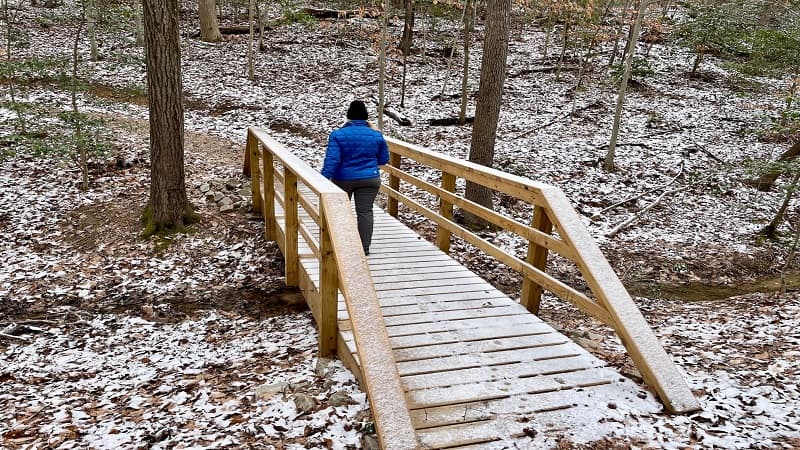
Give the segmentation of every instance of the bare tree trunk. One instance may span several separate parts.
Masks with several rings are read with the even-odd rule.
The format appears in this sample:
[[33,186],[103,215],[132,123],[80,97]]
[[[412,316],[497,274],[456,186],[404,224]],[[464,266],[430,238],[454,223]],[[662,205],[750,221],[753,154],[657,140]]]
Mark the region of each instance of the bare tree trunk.
[[472,0],[465,0],[464,20],[464,36],[463,49],[464,57],[461,92],[461,102],[459,116],[459,123],[463,126],[466,122],[466,114],[468,102],[468,82],[469,78],[470,48],[471,34],[475,14],[474,5]]
[[[582,85],[583,76],[589,64],[591,54],[594,48],[597,43],[597,39],[602,26],[610,11],[613,0],[608,0],[601,16],[597,28],[592,35],[592,38],[581,62],[577,81],[575,89],[577,91]],[[573,106],[572,111],[574,114],[574,108],[575,104],[573,100]]]
[[252,82],[254,79],[254,51],[253,47],[254,37],[254,25],[253,21],[254,17],[255,0],[250,0],[249,11],[249,28],[248,49],[247,53],[248,57],[248,79]]
[[773,219],[762,231],[763,234],[774,239],[778,227],[783,220],[783,218],[800,180],[800,170],[798,170],[795,175],[790,185],[787,189],[784,200]]
[[[755,182],[758,189],[765,192],[771,190],[775,182],[782,172],[780,167],[773,167],[762,174]],[[778,158],[777,162],[780,163],[794,160],[800,153],[800,141],[798,141]]]
[[199,10],[200,36],[201,40],[208,42],[217,42],[223,39],[220,33],[215,6],[215,0],[199,0]]
[[[476,107],[476,115],[472,133],[469,160],[476,163],[491,167],[493,163],[495,143],[507,63],[510,14],[512,4],[511,0],[489,0],[487,4],[485,35],[479,89]],[[466,198],[488,208],[492,208],[492,193],[488,188],[475,183],[467,182],[465,194]],[[465,214],[466,223],[477,226],[484,224],[481,219],[470,214]]]
[[385,96],[386,53],[389,15],[389,6],[386,0],[384,0],[383,7],[383,11],[381,39],[379,58],[379,78],[378,95],[379,99],[378,112],[378,127],[382,132],[384,129],[384,124],[383,113],[386,105]]
[[10,80],[8,87],[9,95],[12,107],[17,115],[18,127],[21,134],[27,134],[27,122],[22,108],[19,108],[16,99],[16,73],[12,62],[13,46],[12,35],[15,31],[12,25],[17,23],[17,14],[12,15],[8,3],[9,0],[3,0],[3,17],[6,27],[6,58],[10,72],[8,76]]
[[446,67],[442,86],[440,94],[440,100],[444,99],[446,91],[446,87],[448,83],[451,71],[453,58],[455,50],[455,39],[453,38],[450,42],[450,54],[448,58]]
[[[625,24],[625,20],[620,20],[619,26],[615,35],[615,43],[610,57],[608,66],[613,67],[617,54],[619,48],[620,38],[622,34]],[[623,18],[627,18],[628,10],[630,7],[633,0],[627,0],[622,10]]]
[[78,26],[73,44],[72,55],[72,76],[71,101],[75,131],[75,141],[78,148],[80,171],[81,169],[81,191],[88,191],[88,160],[87,149],[82,137],[81,122],[77,105],[78,53],[78,47],[80,40],[81,32],[84,24],[84,20],[80,20]]
[[697,47],[696,52],[696,56],[694,60],[691,72],[692,76],[696,75],[700,65],[704,57],[705,50],[706,46],[706,38],[704,37],[702,42]]
[[562,47],[560,55],[557,64],[556,76],[556,80],[560,80],[561,72],[562,67],[568,45],[569,32],[571,25],[571,16],[568,16],[564,26]]
[[90,57],[92,61],[97,61],[99,57],[98,55],[96,26],[97,10],[94,0],[85,0],[85,16],[87,24],[87,32],[90,43]]
[[145,228],[144,235],[148,236],[163,230],[182,231],[184,226],[197,220],[187,199],[185,184],[184,153],[184,127],[183,114],[178,0],[143,0],[143,11],[145,35],[149,112],[151,170],[150,185],[150,196],[143,217]]
[[796,227],[794,239],[792,245],[788,254],[780,275],[781,283],[779,289],[775,294],[784,294],[786,291],[786,275],[788,270],[793,262],[797,252],[798,244],[800,244],[800,222]]
[[542,60],[544,61],[548,58],[549,44],[550,40],[553,29],[553,27],[548,26],[546,29],[546,33],[545,35],[543,51]]
[[134,9],[134,19],[136,23],[136,46],[144,46],[144,32],[143,28],[142,7],[142,2],[135,2],[133,7]]
[[265,26],[264,22],[265,20],[264,15],[266,11],[259,13],[259,50],[263,50],[265,49],[264,42],[264,32]]
[[662,12],[662,16],[661,18],[662,22],[666,20],[669,11],[671,6],[671,0],[666,0],[663,7]]
[[618,136],[622,110],[633,58],[635,54],[636,46],[640,29],[644,14],[648,4],[648,0],[640,0],[639,11],[633,26],[627,47],[627,56],[622,77],[620,84],[609,148],[605,158],[603,166],[604,170],[610,172],[615,170],[614,161],[615,150]]
[[403,0],[405,16],[403,32],[400,43],[400,49],[403,55],[405,56],[409,56],[412,48],[415,16],[415,5],[414,0]]
[[264,20],[262,12],[260,8],[259,0],[256,0],[255,5],[257,18],[259,26],[259,34],[258,47],[259,51],[265,51],[264,42]]
[[781,119],[780,123],[781,127],[785,127],[788,122],[789,113],[791,110],[793,104],[798,93],[798,83],[800,83],[800,76],[791,77],[791,83],[787,91],[784,110],[781,114]]
[[414,29],[415,11],[415,5],[414,0],[403,0],[405,15],[403,34],[402,35],[400,45],[400,49],[403,56],[403,69],[401,89],[401,95],[400,106],[405,107],[404,102],[405,98],[407,63],[408,57],[411,53]]

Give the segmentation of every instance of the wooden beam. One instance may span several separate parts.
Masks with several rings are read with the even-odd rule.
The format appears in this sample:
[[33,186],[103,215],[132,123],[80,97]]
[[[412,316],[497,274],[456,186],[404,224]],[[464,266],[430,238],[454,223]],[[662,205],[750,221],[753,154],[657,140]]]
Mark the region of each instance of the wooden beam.
[[[314,255],[319,260],[322,256],[321,242],[317,241],[312,232],[305,224],[299,221],[298,226],[298,230],[303,238],[306,244],[311,250]],[[320,234],[322,231],[320,229]]]
[[474,163],[445,155],[392,138],[386,137],[390,152],[409,158],[427,166],[450,173],[459,178],[463,178],[494,190],[502,192],[533,204],[542,204],[542,191],[549,190],[558,190],[554,187]]
[[[439,225],[437,227],[436,245],[445,253],[449,253],[451,233]],[[439,198],[440,202],[439,211],[440,216],[448,220],[453,220],[453,204],[440,196]],[[446,191],[451,192],[455,192],[456,182],[456,177],[449,173],[443,171],[442,174],[441,188]]]
[[312,218],[315,223],[320,224],[321,220],[319,211],[317,206],[313,203],[302,193],[298,196],[298,201],[308,215]]
[[284,198],[285,202],[284,206],[285,222],[284,232],[285,240],[284,250],[285,266],[285,285],[294,287],[298,285],[298,272],[299,268],[298,249],[298,225],[297,176],[286,166],[284,166]]
[[[390,216],[394,217],[398,216],[398,200],[390,197],[387,202],[387,210]],[[402,170],[402,160],[400,155],[396,153],[390,153],[389,167],[391,166],[399,171]],[[390,172],[389,181],[389,187],[399,192],[400,179],[392,172]]]
[[541,246],[554,251],[568,259],[572,260],[576,258],[575,252],[562,241],[554,237],[532,227],[513,220],[471,201],[444,190],[412,175],[389,166],[384,166],[384,170],[402,180],[419,188],[434,194],[461,209],[476,215],[501,228],[513,232],[529,241],[533,241]]
[[260,189],[260,181],[259,177],[260,169],[258,166],[259,162],[259,144],[257,139],[252,133],[248,133],[246,148],[247,146],[246,155],[249,155],[248,167],[251,178],[252,205],[254,210],[260,210],[262,201]]
[[[330,230],[326,221],[320,222],[320,246],[319,250],[320,270],[320,316],[318,321],[319,339],[319,356],[329,356],[335,353],[337,349],[337,310],[339,286],[339,280],[335,255],[331,240]],[[325,211],[322,207],[322,215],[325,216]]]
[[264,200],[262,206],[262,212],[265,222],[265,239],[272,241],[276,240],[276,232],[277,224],[275,216],[275,183],[274,176],[275,172],[272,154],[268,151],[264,151],[262,156],[263,164],[263,172]]
[[502,263],[532,279],[538,284],[568,302],[604,323],[608,325],[613,324],[609,315],[603,308],[586,296],[573,288],[554,278],[528,263],[508,253],[455,223],[440,216],[435,212],[421,205],[415,201],[382,185],[381,190],[391,197],[395,197],[410,209],[424,216],[493,257]]
[[628,352],[647,384],[655,390],[669,411],[676,413],[683,413],[700,409],[700,405],[686,384],[679,372],[597,245],[583,225],[580,218],[561,191],[548,191],[545,195],[549,216],[557,227],[562,238],[575,249],[579,257],[576,262],[593,293],[612,319],[611,325],[620,337]]
[[331,244],[336,258],[341,288],[345,297],[361,369],[381,445],[385,449],[411,450],[420,448],[411,420],[404,392],[393,356],[389,339],[358,234],[356,222],[346,194],[340,192],[322,194],[321,203],[326,228],[330,231]]
[[[532,313],[538,315],[543,290],[541,285],[537,284],[531,279],[526,277],[523,283],[520,298],[520,303],[524,306]],[[531,240],[528,244],[527,262],[541,271],[546,272],[546,266],[548,253],[548,249]],[[532,226],[536,229],[548,235],[552,232],[552,223],[549,219],[545,210],[539,206],[535,206]]]

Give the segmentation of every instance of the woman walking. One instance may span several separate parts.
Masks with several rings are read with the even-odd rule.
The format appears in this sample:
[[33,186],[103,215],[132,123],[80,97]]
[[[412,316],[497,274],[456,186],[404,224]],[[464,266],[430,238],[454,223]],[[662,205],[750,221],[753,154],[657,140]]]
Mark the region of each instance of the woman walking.
[[388,163],[389,157],[387,143],[380,132],[371,128],[368,123],[368,115],[365,104],[361,101],[357,100],[350,103],[347,113],[348,122],[342,127],[332,132],[329,136],[322,174],[346,192],[350,198],[354,197],[359,235],[365,255],[369,255],[369,250],[373,229],[373,203],[380,187],[380,174],[378,166]]

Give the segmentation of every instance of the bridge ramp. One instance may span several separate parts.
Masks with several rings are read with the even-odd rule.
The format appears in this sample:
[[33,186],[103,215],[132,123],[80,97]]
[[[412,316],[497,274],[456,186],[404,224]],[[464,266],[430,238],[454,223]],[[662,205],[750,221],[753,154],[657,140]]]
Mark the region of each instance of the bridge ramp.
[[[367,258],[414,426],[422,445],[428,448],[513,448],[514,442],[525,443],[539,435],[559,435],[578,440],[589,440],[602,436],[619,424],[615,422],[623,411],[654,412],[662,407],[651,394],[588,352],[391,216],[376,206],[373,242]],[[360,379],[358,356],[344,302],[340,295],[339,310],[339,356]],[[308,298],[318,291],[319,269],[316,258],[301,258],[302,271],[310,284],[303,288]]]

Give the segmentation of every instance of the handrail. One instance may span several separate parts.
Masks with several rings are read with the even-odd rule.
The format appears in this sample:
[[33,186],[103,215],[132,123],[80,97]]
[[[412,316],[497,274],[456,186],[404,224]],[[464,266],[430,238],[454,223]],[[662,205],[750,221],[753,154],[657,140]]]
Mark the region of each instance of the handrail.
[[[319,353],[324,356],[337,350],[337,304],[340,287],[348,311],[365,386],[382,448],[391,449],[414,449],[419,447],[385,326],[370,273],[357,232],[357,228],[347,195],[334,184],[291,153],[259,128],[248,128],[245,168],[252,180],[253,208],[261,210],[265,220],[265,234],[268,239],[280,240],[278,218],[275,213],[275,201],[284,208],[285,227],[281,244],[286,262],[286,284],[297,284],[300,265],[298,254],[298,237],[302,235],[320,264],[319,302],[316,308],[312,307],[319,329]],[[319,238],[315,243],[311,231],[298,215],[298,208],[303,208],[319,230]],[[298,187],[301,182],[317,198],[309,200]],[[276,176],[274,161],[283,165],[283,176]],[[283,186],[283,196],[275,191],[276,177]]]
[[[667,408],[674,413],[698,410],[700,406],[661,344],[561,190],[552,186],[442,154],[388,137],[390,163],[382,168],[389,174],[389,183],[380,188],[388,197],[387,208],[389,214],[397,216],[400,203],[437,224],[437,247],[448,253],[452,234],[457,236],[522,274],[524,279],[519,301],[537,315],[542,291],[547,290],[611,327],[616,331],[647,384],[655,390]],[[530,226],[504,216],[455,194],[456,178],[461,178],[516,198],[533,206],[533,218]],[[524,261],[510,254],[453,221],[452,216],[453,205],[476,215],[500,228],[515,233],[528,241],[527,257]],[[594,300],[545,273],[549,249],[576,264],[594,296]],[[403,157],[442,172],[442,186],[437,187],[402,170]],[[401,181],[436,196],[440,201],[438,212],[426,207],[400,192]]]

